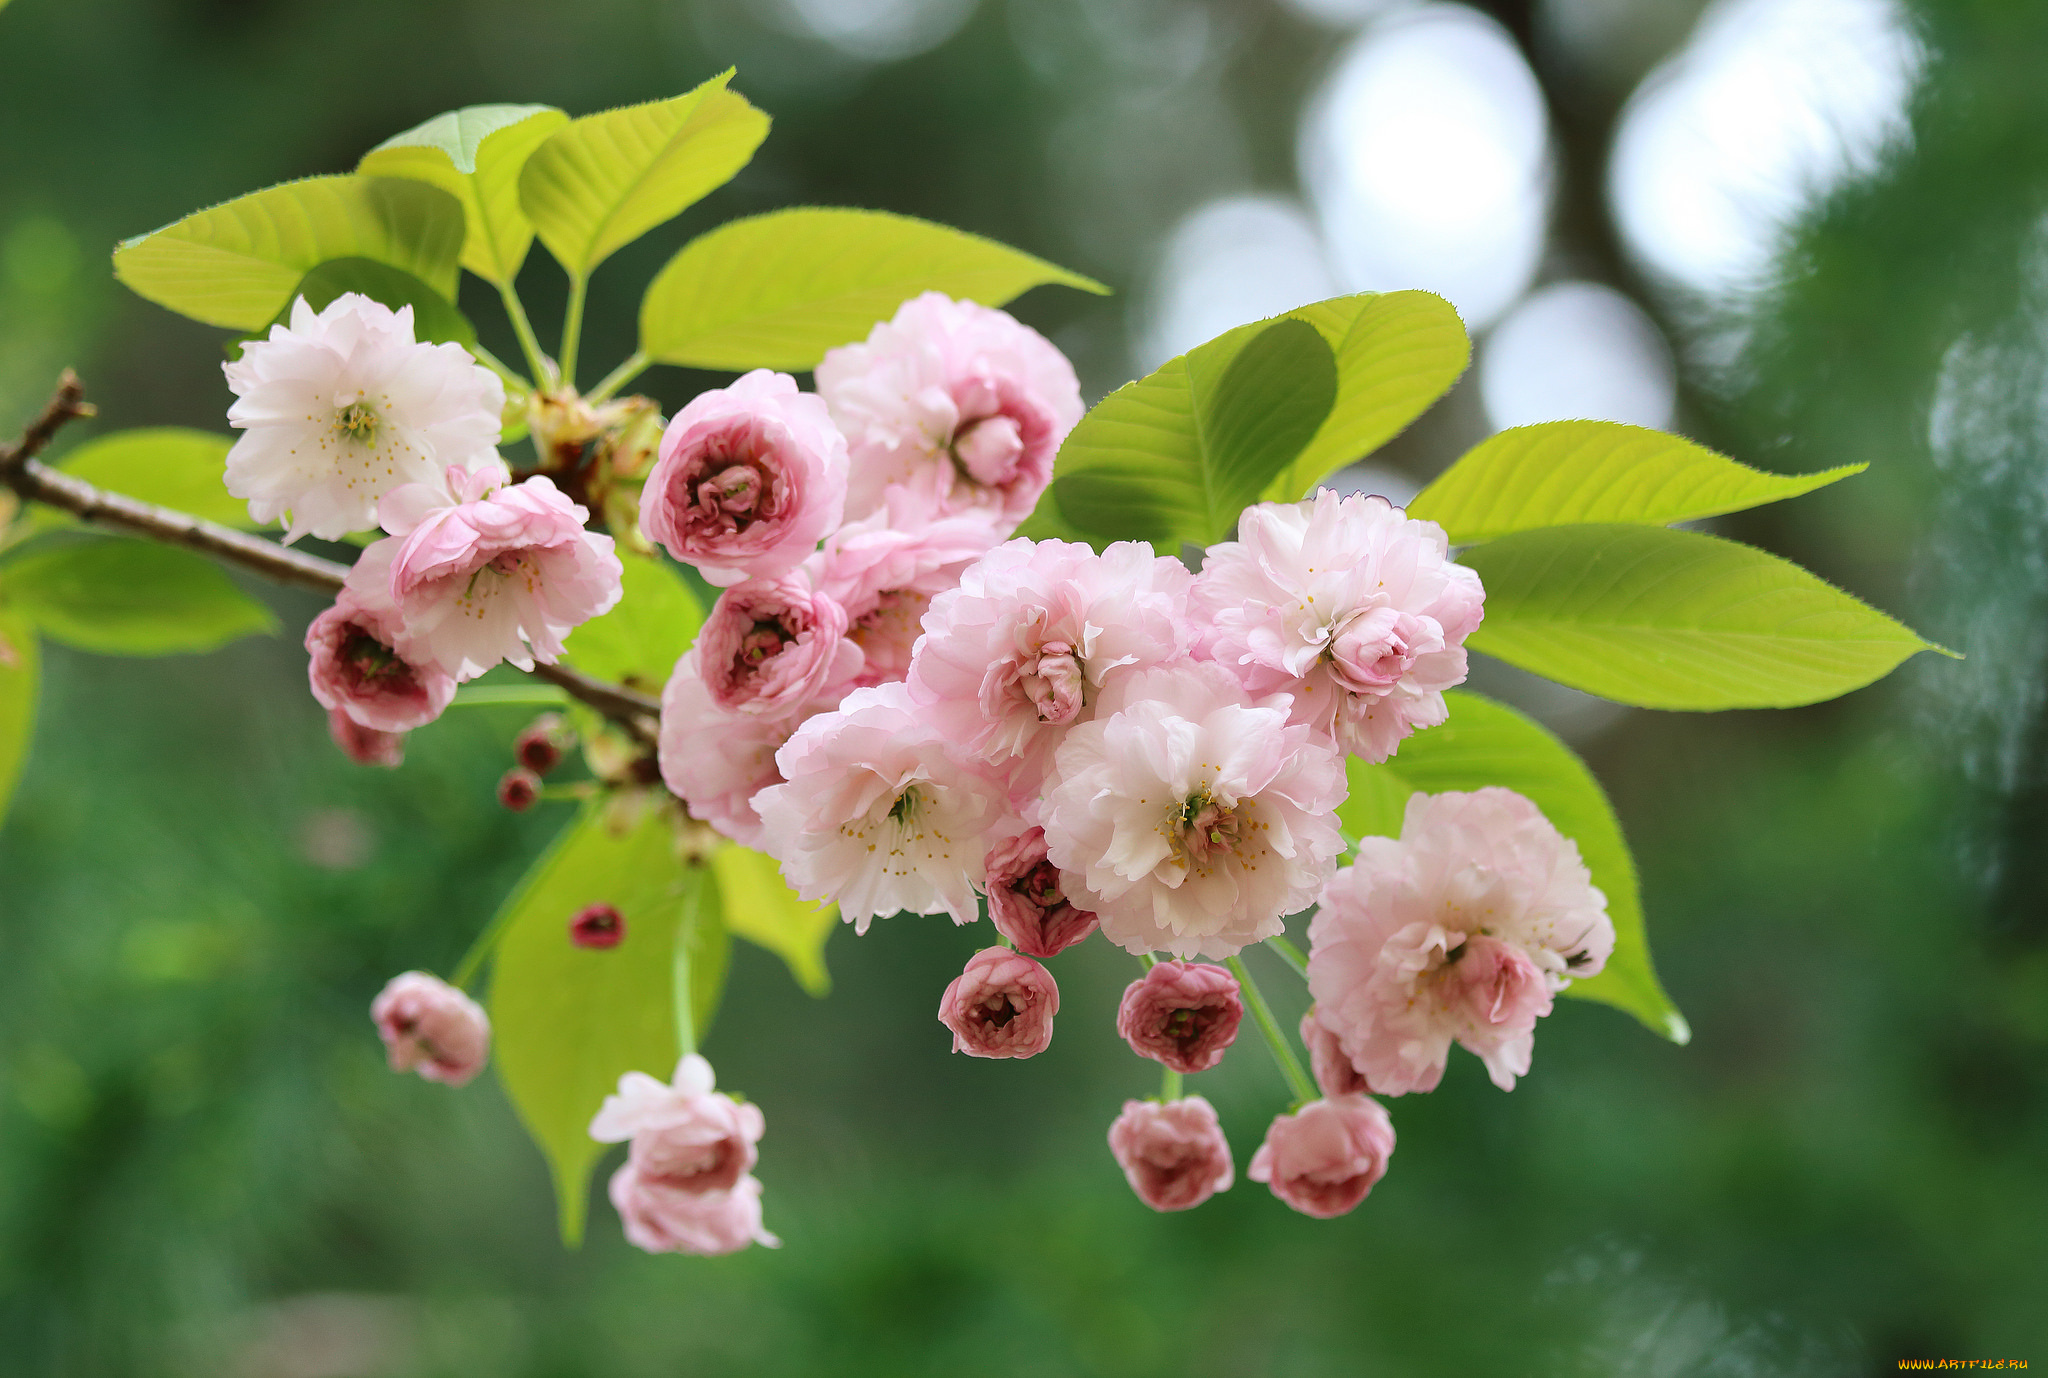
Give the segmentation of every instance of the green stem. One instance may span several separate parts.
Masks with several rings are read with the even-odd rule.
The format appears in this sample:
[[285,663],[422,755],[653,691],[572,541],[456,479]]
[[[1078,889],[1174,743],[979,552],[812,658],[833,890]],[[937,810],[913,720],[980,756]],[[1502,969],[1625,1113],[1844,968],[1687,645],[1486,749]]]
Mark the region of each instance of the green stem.
[[637,350],[609,374],[587,396],[587,401],[598,403],[609,399],[654,362],[646,353]]
[[506,903],[494,916],[473,942],[458,965],[451,980],[452,985],[467,990],[476,979],[483,963],[495,947],[512,918],[515,906]]
[[571,389],[575,389],[576,371],[587,290],[587,278],[581,273],[571,276],[567,305],[565,311],[560,358],[560,373],[562,384]]
[[468,348],[473,357],[499,376],[509,392],[531,392],[531,383],[479,343],[472,343]]
[[1317,1090],[1300,1063],[1240,956],[1232,956],[1226,962],[1237,979],[1246,1003],[1267,1042],[1275,1061],[1299,1104],[1317,1099]]
[[1284,936],[1276,936],[1266,940],[1268,946],[1277,953],[1296,974],[1306,979],[1307,973],[1307,959],[1297,947]]
[[542,388],[551,390],[558,381],[555,370],[542,352],[536,335],[513,285],[508,282],[500,285],[501,299],[529,366]]
[[1152,953],[1148,952],[1138,953],[1138,958],[1143,968],[1149,971],[1157,964],[1157,959]]
[[675,934],[673,960],[673,995],[679,1056],[686,1056],[697,1051],[691,984],[690,948],[693,939],[702,882],[700,878],[697,892],[693,892],[685,903]]
[[1170,1068],[1163,1070],[1160,1098],[1163,1102],[1170,1103],[1182,1098],[1183,1092],[1182,1074]]

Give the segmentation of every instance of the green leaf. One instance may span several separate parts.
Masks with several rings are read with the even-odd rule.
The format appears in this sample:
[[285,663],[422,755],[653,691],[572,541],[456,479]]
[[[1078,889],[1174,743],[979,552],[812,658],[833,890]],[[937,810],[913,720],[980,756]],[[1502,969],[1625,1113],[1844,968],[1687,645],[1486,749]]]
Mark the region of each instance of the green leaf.
[[1420,732],[1403,743],[1397,756],[1381,766],[1353,758],[1346,763],[1351,796],[1338,812],[1346,830],[1354,835],[1399,836],[1407,797],[1414,791],[1437,793],[1503,786],[1531,799],[1560,832],[1573,840],[1607,901],[1617,946],[1601,973],[1572,983],[1566,994],[1614,1005],[1678,1044],[1690,1040],[1689,1026],[1661,987],[1650,959],[1636,870],[1618,822],[1600,784],[1571,749],[1538,724],[1513,709],[1473,694],[1454,691],[1446,695],[1451,714],[1446,724]]
[[864,338],[876,322],[889,318],[905,300],[929,290],[998,307],[1038,284],[1061,284],[1099,293],[1108,291],[1099,283],[994,241],[912,217],[858,209],[796,208],[732,221],[695,239],[676,254],[651,283],[641,307],[640,350],[658,362],[737,371],[760,367],[794,370],[810,369],[834,346]]
[[823,947],[837,923],[837,904],[806,902],[787,886],[775,861],[761,852],[730,844],[715,851],[711,861],[722,899],[725,926],[733,933],[779,955],[800,987],[810,996],[821,998],[829,992],[831,982],[823,960]]
[[[289,323],[295,300],[303,296],[314,311],[322,310],[340,296],[351,291],[370,298],[396,311],[409,305],[413,308],[415,338],[424,342],[461,344],[466,350],[478,344],[474,327],[453,302],[410,273],[367,258],[344,258],[317,265],[302,278],[277,316],[251,339],[266,338],[270,327]],[[230,349],[231,357],[238,357],[245,338]]]
[[0,603],[0,822],[4,822],[15,787],[32,741],[39,693],[39,651],[35,630],[26,619]]
[[676,215],[731,178],[747,163],[768,131],[769,118],[727,87],[731,69],[679,97],[611,110],[572,121],[548,138],[528,159],[519,178],[519,202],[544,244],[573,277],[583,278],[615,250]]
[[452,300],[465,227],[461,204],[446,191],[412,180],[344,175],[309,178],[265,189],[191,215],[160,230],[123,242],[114,253],[115,276],[139,295],[195,320],[247,332],[265,328],[290,302],[304,276],[319,264],[341,258],[368,258],[408,272]]
[[277,621],[266,607],[243,592],[213,562],[193,552],[138,540],[95,538],[23,556],[5,566],[6,591],[11,605],[53,639],[83,650],[112,655],[148,655],[210,651],[248,634],[275,632]]
[[1584,523],[1636,523],[1663,525],[1741,510],[1797,496],[1865,470],[1861,463],[1809,475],[1783,476],[1756,470],[1672,434],[1613,422],[1571,420],[1507,429],[1477,445],[1410,503],[1409,515],[1439,522],[1455,544],[1485,541],[1520,530]]
[[1176,551],[1182,541],[1206,544],[1229,535],[1241,510],[1307,445],[1329,413],[1338,388],[1334,357],[1322,334],[1304,321],[1285,318],[1233,333],[1165,364],[1161,370],[1110,395],[1087,414],[1065,442],[1056,461],[1054,491],[1060,514],[1073,526],[1103,540],[1143,539]]
[[1336,353],[1338,395],[1327,419],[1302,454],[1268,485],[1263,500],[1294,501],[1307,496],[1332,472],[1369,454],[1405,428],[1451,388],[1468,364],[1471,345],[1455,309],[1444,299],[1427,292],[1408,290],[1334,298],[1287,314],[1315,326]]
[[515,279],[529,251],[535,230],[521,207],[519,184],[524,165],[537,147],[569,122],[566,113],[546,105],[474,105],[440,115],[391,138],[364,156],[358,167],[359,173],[414,179],[434,185],[456,196],[464,208],[467,230],[461,253],[461,265],[494,285],[507,286]]
[[574,667],[596,676],[658,695],[681,655],[688,650],[705,616],[701,603],[685,582],[660,561],[622,553],[624,572],[622,598],[612,611],[578,626],[565,643],[566,658]]
[[[609,831],[602,807],[587,808],[535,864],[507,902],[495,955],[489,1002],[497,1075],[553,1170],[562,1236],[572,1247],[582,1239],[589,1172],[606,1148],[588,1137],[589,1122],[623,1073],[638,1070],[666,1081],[679,1055],[674,1002],[674,945],[684,914],[704,901],[708,870],[678,861],[671,826],[663,810],[649,810],[622,836]],[[569,922],[582,908],[602,902],[618,909],[625,922],[624,940],[611,949],[580,949],[569,940]]]
[[1698,533],[1647,526],[1618,524],[1555,527],[1512,534],[1465,553],[1461,560],[1480,574],[1486,590],[1486,618],[1466,644],[1562,683],[1623,703],[1656,708],[1702,710],[1796,706],[1832,698],[1872,682],[1918,651],[1938,648],[1897,622],[1786,560],[1750,547]]
[[[125,430],[97,438],[68,453],[59,464],[62,469],[99,487],[245,531],[259,528],[249,517],[247,503],[228,494],[224,484],[225,457],[234,443],[231,437],[186,428],[166,427]],[[38,506],[32,519],[43,525],[58,525],[70,519],[55,509]]]

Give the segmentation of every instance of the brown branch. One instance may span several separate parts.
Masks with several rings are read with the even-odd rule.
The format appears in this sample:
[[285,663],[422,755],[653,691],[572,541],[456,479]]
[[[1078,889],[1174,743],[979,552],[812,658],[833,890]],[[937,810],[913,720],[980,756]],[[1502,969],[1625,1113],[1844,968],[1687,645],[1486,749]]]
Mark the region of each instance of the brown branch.
[[[23,498],[63,510],[87,522],[119,529],[156,541],[196,550],[279,582],[330,594],[340,591],[349,566],[182,513],[104,490],[75,476],[42,464],[34,458],[68,420],[94,414],[74,373],[66,370],[50,403],[14,446],[0,446],[0,482]],[[649,696],[560,665],[537,664],[528,674],[555,685],[615,721],[644,746],[653,746],[660,704]]]

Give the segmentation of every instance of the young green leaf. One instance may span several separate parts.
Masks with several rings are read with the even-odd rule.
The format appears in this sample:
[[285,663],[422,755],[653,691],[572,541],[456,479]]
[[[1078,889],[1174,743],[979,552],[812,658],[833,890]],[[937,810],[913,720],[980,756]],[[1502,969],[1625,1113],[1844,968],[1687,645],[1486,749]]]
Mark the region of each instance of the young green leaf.
[[248,634],[274,632],[278,624],[269,609],[240,590],[212,561],[190,551],[136,540],[97,537],[49,550],[30,553],[7,564],[3,575],[9,604],[53,639],[92,653],[141,656],[210,651]]
[[830,990],[830,979],[823,960],[823,948],[837,922],[837,905],[803,901],[785,882],[774,859],[748,848],[730,844],[715,851],[711,863],[722,899],[725,924],[733,933],[781,956],[798,985],[811,996],[822,998]]
[[680,212],[736,175],[768,133],[769,118],[727,87],[730,70],[677,97],[613,110],[571,121],[542,143],[527,160],[519,178],[519,203],[546,247],[575,279],[584,277],[614,251]]
[[23,617],[0,602],[0,823],[4,823],[10,802],[32,740],[39,692],[39,650],[34,627]]
[[662,561],[623,554],[623,595],[613,610],[576,628],[564,644],[569,663],[584,672],[658,695],[680,657],[690,646],[706,615],[694,592]]
[[734,220],[695,239],[676,254],[651,283],[641,307],[640,350],[654,361],[706,368],[744,370],[759,367],[796,370],[813,368],[829,348],[864,338],[874,324],[891,316],[903,301],[929,290],[998,307],[1038,284],[1059,284],[1099,293],[1108,290],[1097,282],[988,239],[922,220],[882,212],[839,208],[797,208]]
[[1702,534],[1642,525],[1607,524],[1553,527],[1511,534],[1465,553],[1461,560],[1480,574],[1486,588],[1486,619],[1467,645],[1561,682],[1616,701],[1654,708],[1702,710],[1796,706],[1835,697],[1877,680],[1915,652],[1938,649],[1909,629],[1788,561],[1753,548]]
[[305,274],[324,262],[342,258],[368,258],[406,271],[452,300],[465,230],[462,206],[451,194],[418,181],[345,175],[314,177],[275,186],[193,214],[162,229],[123,242],[113,254],[116,277],[146,299],[199,321],[247,332],[264,328],[289,304]]
[[1620,826],[1599,783],[1571,749],[1538,724],[1514,710],[1474,694],[1454,691],[1446,695],[1451,712],[1447,724],[1415,734],[1387,764],[1373,765],[1352,757],[1346,764],[1351,796],[1338,812],[1347,834],[1399,836],[1407,796],[1414,791],[1436,793],[1502,786],[1528,797],[1564,835],[1572,839],[1606,899],[1617,943],[1602,973],[1569,986],[1566,994],[1614,1005],[1676,1043],[1689,1041],[1689,1026],[1661,987],[1651,961],[1635,867]]
[[1427,292],[1408,290],[1334,298],[1287,313],[1316,327],[1336,354],[1338,395],[1327,419],[1304,451],[1265,487],[1263,500],[1290,502],[1308,496],[1331,472],[1372,452],[1402,430],[1455,384],[1469,360],[1470,342],[1455,309],[1444,299]]
[[[224,460],[233,443],[233,438],[183,427],[136,428],[95,438],[64,456],[59,466],[68,473],[109,490],[238,529],[258,529],[249,517],[247,503],[228,494],[224,485]],[[31,517],[40,525],[55,526],[70,519],[56,509],[38,506]]]
[[500,288],[514,281],[529,251],[535,230],[520,204],[520,177],[527,160],[538,146],[569,122],[566,113],[546,105],[474,105],[445,113],[391,138],[364,156],[357,169],[362,174],[409,178],[432,184],[456,196],[464,207],[467,229],[461,253],[462,266]]
[[1410,503],[1408,514],[1440,523],[1455,544],[1485,541],[1520,530],[1584,523],[1636,523],[1662,525],[1741,510],[1797,496],[1863,471],[1858,463],[1810,475],[1783,476],[1756,470],[1672,434],[1613,422],[1574,420],[1524,426],[1502,431],[1473,448]]
[[1159,371],[1112,394],[1086,415],[1063,445],[1056,464],[1054,491],[1060,514],[1072,526],[1102,540],[1143,539],[1176,551],[1182,541],[1206,544],[1229,534],[1240,512],[1309,442],[1330,412],[1338,388],[1334,357],[1323,336],[1307,322],[1285,318],[1255,327],[1243,328],[1171,361]]
[[[489,1001],[495,1043],[494,1066],[518,1113],[549,1162],[557,1192],[562,1237],[573,1247],[582,1237],[590,1169],[606,1149],[588,1137],[589,1122],[624,1072],[638,1070],[666,1081],[679,1055],[674,998],[675,943],[684,914],[707,899],[708,871],[677,860],[670,823],[660,810],[651,810],[623,836],[611,832],[600,807],[591,807],[570,824],[508,899],[495,954]],[[610,904],[624,917],[624,940],[610,949],[577,948],[568,936],[571,918],[592,904]]]

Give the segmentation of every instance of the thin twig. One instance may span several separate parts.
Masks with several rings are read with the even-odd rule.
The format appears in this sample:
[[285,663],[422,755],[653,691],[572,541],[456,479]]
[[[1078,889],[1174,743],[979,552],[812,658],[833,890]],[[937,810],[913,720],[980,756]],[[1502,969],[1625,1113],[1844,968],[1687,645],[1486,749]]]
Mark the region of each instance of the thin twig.
[[[159,542],[196,550],[279,582],[330,594],[340,591],[349,567],[180,512],[104,490],[75,476],[42,464],[34,458],[68,420],[94,414],[74,373],[66,370],[50,403],[13,446],[0,446],[0,482],[25,500],[40,502],[92,523],[124,530]],[[560,665],[536,664],[528,674],[557,686],[618,723],[643,745],[653,745],[660,704],[649,696]]]

